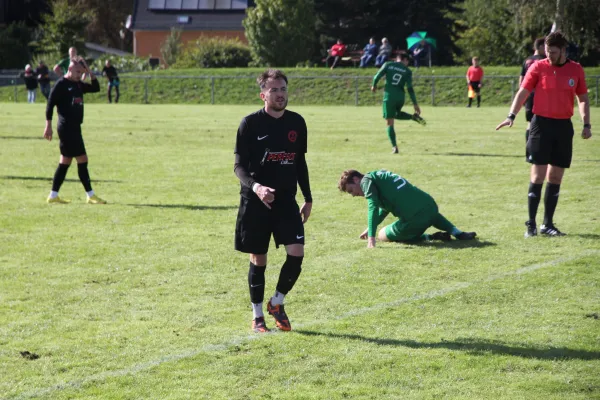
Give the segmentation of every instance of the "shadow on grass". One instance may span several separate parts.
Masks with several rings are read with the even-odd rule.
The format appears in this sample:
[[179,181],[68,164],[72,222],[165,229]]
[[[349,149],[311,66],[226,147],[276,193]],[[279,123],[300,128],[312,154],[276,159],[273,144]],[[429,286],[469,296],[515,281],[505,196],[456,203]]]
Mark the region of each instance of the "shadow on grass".
[[575,237],[585,239],[594,239],[596,240],[600,239],[600,234],[597,234],[586,233],[582,234],[568,234],[567,237]]
[[13,140],[44,140],[44,137],[40,135],[41,136],[0,136],[0,139]]
[[437,248],[462,249],[467,248],[481,248],[493,246],[496,246],[496,243],[487,241],[473,240],[456,240],[454,239],[450,241],[434,241],[402,242],[396,243],[401,245],[408,246],[430,247]]
[[[43,181],[52,182],[52,176],[46,177],[39,177],[17,176],[0,176],[0,179],[9,180],[24,180]],[[92,179],[92,183],[98,182],[101,183],[121,183],[124,181],[116,180],[110,180]],[[80,182],[80,179],[74,179],[68,178],[70,179],[65,179],[65,182]],[[51,170],[48,171],[51,173]]]
[[125,205],[136,207],[148,207],[170,209],[182,209],[198,211],[205,210],[223,210],[238,209],[238,206],[218,206],[196,205],[174,204],[127,204]]
[[526,156],[522,155],[506,155],[496,154],[474,153],[461,153],[449,152],[447,153],[432,153],[429,155],[442,156],[450,156],[473,157],[487,157],[508,158],[523,158]]
[[520,344],[511,345],[500,341],[491,340],[480,338],[459,338],[455,340],[442,340],[438,342],[421,342],[413,340],[403,340],[365,337],[360,335],[331,333],[303,330],[295,330],[294,333],[309,336],[321,336],[335,339],[352,340],[377,344],[382,346],[405,347],[419,349],[446,349],[466,352],[470,354],[479,355],[486,355],[490,353],[545,360],[566,359],[596,360],[600,359],[600,352],[583,350],[572,349],[564,347],[559,347],[537,348]]

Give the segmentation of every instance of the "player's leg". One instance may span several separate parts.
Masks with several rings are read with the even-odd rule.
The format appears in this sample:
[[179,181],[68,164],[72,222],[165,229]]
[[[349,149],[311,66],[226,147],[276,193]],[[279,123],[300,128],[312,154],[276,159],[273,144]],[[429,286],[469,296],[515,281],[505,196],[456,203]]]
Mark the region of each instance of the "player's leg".
[[401,221],[399,220],[382,228],[378,233],[378,240],[384,242],[413,242],[427,240],[431,240],[430,236],[424,233],[430,225],[428,216],[424,218],[418,217],[407,221]]
[[398,150],[396,140],[396,136],[394,126],[394,117],[396,113],[396,109],[394,101],[389,99],[384,100],[382,105],[383,109],[383,118],[386,119],[386,124],[387,128],[386,129],[387,135],[393,147],[392,153],[398,153]]
[[465,232],[460,230],[440,213],[438,212],[436,216],[432,220],[432,226],[442,231],[447,232],[459,240],[472,240],[477,236],[476,232]]
[[273,209],[276,220],[274,227],[273,233],[276,245],[284,245],[287,253],[286,259],[281,269],[275,293],[268,302],[267,307],[269,314],[273,316],[279,329],[287,331],[291,330],[291,325],[288,317],[285,311],[284,302],[285,297],[293,288],[301,274],[304,255],[304,226],[301,219],[298,205],[294,199],[285,199],[278,203],[273,203]]
[[53,177],[51,191],[47,199],[47,203],[64,204],[70,203],[71,201],[60,198],[58,195],[60,188],[64,182],[68,170],[72,161],[72,157],[67,157],[61,154],[58,166]]
[[258,198],[259,197],[248,199],[241,197],[236,221],[235,238],[235,250],[245,253],[249,253],[248,285],[253,315],[251,326],[255,332],[269,332],[264,319],[263,306],[265,287],[265,274],[267,263],[267,255],[271,234],[270,210],[266,208]]
[[107,94],[108,102],[111,103],[112,103],[112,86],[110,82],[107,85]]
[[536,217],[541,197],[542,188],[547,172],[548,165],[551,160],[553,136],[553,121],[545,118],[534,115],[531,122],[529,137],[527,143],[527,149],[532,165],[530,173],[530,180],[528,194],[528,213],[529,218],[526,223],[526,231],[524,235],[526,237],[537,236],[537,228]]
[[547,182],[544,200],[544,220],[543,224],[540,228],[540,233],[550,236],[563,236],[564,234],[557,229],[553,222],[553,217],[558,203],[560,188],[566,167],[569,168],[572,160],[572,145],[574,133],[572,124],[570,120],[562,120],[555,124],[554,136],[555,140],[553,144],[551,155],[550,165],[547,171]]
[[118,82],[114,85],[115,91],[115,103],[117,103],[119,102],[120,92],[119,86],[120,86],[119,82]]

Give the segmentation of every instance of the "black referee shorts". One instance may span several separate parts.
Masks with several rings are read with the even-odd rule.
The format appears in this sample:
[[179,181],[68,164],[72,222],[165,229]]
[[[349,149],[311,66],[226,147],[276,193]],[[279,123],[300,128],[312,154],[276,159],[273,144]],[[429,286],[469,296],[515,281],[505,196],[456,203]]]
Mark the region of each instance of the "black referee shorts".
[[531,122],[530,132],[527,144],[527,150],[529,153],[532,164],[539,165],[551,165],[563,168],[569,168],[571,163],[574,132],[572,123],[570,119],[553,119],[534,115]]
[[267,208],[255,194],[249,199],[241,196],[235,231],[235,249],[241,252],[255,254],[264,254],[268,252],[271,234],[273,234],[276,246],[295,244],[304,244],[304,229],[298,205],[293,197],[286,197],[278,198],[275,193],[275,200],[271,205],[271,209]]
[[479,94],[480,92],[480,81],[470,81],[469,84],[475,93]]
[[61,155],[71,158],[87,154],[82,136],[81,125],[77,124],[73,125],[59,125],[57,129],[60,142],[59,146]]

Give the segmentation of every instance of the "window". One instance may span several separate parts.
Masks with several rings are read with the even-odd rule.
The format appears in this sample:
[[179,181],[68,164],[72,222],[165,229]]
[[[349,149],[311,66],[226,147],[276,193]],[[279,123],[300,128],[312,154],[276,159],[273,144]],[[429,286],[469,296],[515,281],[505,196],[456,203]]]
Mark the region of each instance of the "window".
[[232,0],[232,9],[240,9],[245,10],[247,7],[248,9],[248,1],[246,0]]
[[164,9],[165,7],[165,0],[149,0],[148,7],[148,9]]
[[161,11],[176,10],[184,10],[188,11],[195,10],[201,11],[218,10],[244,10],[248,8],[248,0],[148,0],[148,9],[151,10]]
[[223,9],[231,9],[231,4],[232,0],[216,0],[216,4],[215,8],[218,9],[222,10]]
[[182,0],[166,0],[165,9],[170,10],[180,10],[182,6]]
[[199,0],[198,7],[198,9],[203,10],[210,10],[214,9],[215,5],[215,0]]
[[198,0],[183,0],[181,8],[185,10],[197,10],[198,8]]

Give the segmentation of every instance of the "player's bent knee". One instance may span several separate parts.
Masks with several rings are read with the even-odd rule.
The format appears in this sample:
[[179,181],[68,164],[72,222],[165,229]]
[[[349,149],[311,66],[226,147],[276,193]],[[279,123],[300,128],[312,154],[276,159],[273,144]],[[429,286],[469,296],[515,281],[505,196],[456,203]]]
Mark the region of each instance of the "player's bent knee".
[[394,126],[394,119],[386,119],[387,126]]
[[390,241],[387,235],[385,228],[382,228],[378,233],[378,240],[381,241]]
[[250,254],[250,262],[255,265],[262,266],[266,265],[267,261],[267,255],[265,254]]
[[286,253],[289,255],[297,257],[303,257],[304,255],[304,245],[302,244],[292,244],[290,245],[286,245]]

